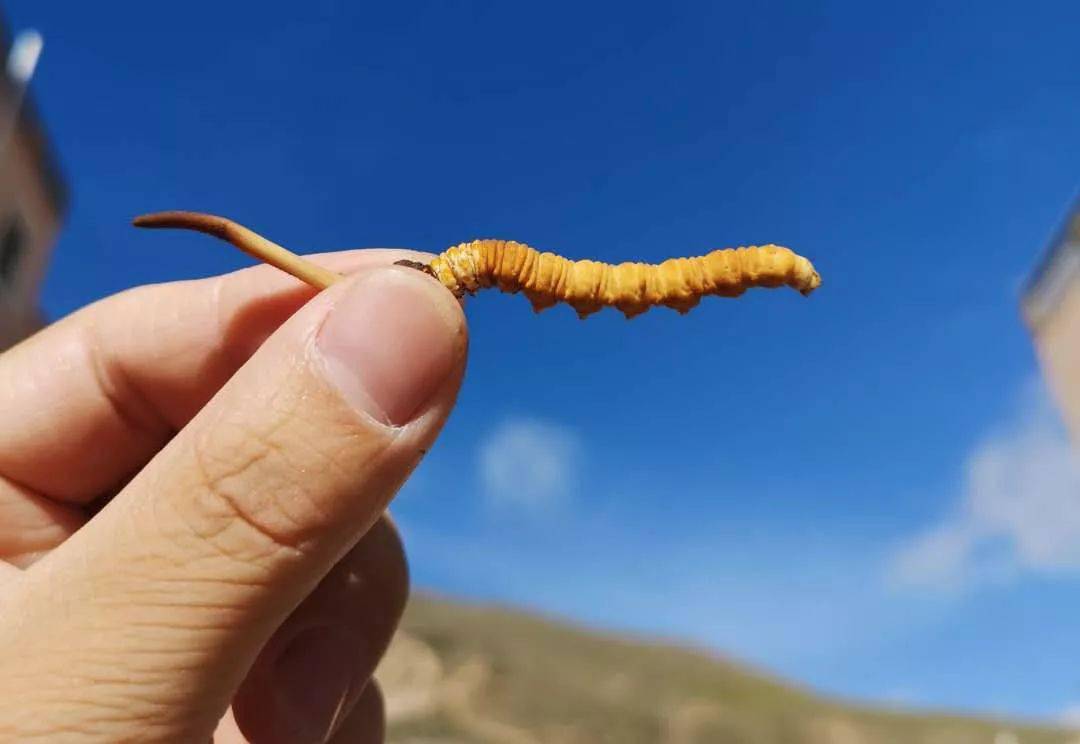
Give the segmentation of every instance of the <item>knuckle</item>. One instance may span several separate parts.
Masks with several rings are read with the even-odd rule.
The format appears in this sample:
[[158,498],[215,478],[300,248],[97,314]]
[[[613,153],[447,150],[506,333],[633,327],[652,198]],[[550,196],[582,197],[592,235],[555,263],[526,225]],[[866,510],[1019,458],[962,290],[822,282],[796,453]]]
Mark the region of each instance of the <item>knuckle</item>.
[[262,429],[236,422],[220,421],[192,444],[192,458],[196,477],[194,505],[201,538],[216,542],[229,552],[245,552],[256,558],[268,550],[300,551],[328,518],[318,496],[318,478],[312,475],[333,466],[318,446],[290,433],[291,414]]

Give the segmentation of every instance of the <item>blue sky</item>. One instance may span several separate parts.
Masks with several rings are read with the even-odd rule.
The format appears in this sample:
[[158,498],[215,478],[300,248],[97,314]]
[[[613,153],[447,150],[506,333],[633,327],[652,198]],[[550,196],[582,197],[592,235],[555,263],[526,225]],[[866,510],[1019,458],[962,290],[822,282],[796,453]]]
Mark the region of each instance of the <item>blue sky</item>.
[[13,25],[38,27],[47,39],[34,90],[73,188],[73,208],[45,286],[44,306],[53,318],[129,285],[206,275],[246,265],[248,259],[199,236],[137,233],[127,221],[144,210],[183,208],[224,213],[299,251],[390,245],[433,250],[473,237],[504,236],[576,257],[655,260],[732,245],[777,242],[814,259],[825,284],[810,300],[780,291],[705,302],[687,317],[656,310],[630,323],[610,311],[581,323],[566,306],[535,317],[522,297],[481,296],[470,302],[471,358],[459,405],[436,449],[396,503],[418,587],[536,608],[585,623],[699,643],[826,691],[862,699],[1054,718],[1080,704],[1080,515],[1080,494],[1080,477],[1044,393],[1017,307],[1019,287],[1062,218],[1080,180],[1080,5],[1073,3],[894,4],[847,2],[629,4],[625,3],[260,3],[258,13],[241,3],[44,3],[6,2]]

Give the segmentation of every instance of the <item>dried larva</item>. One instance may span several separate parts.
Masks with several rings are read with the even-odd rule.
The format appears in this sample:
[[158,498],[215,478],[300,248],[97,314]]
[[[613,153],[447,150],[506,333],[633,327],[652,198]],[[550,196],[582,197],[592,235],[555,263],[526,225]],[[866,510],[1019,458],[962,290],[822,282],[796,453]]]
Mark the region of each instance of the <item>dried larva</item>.
[[669,259],[660,264],[626,263],[615,265],[587,260],[573,261],[551,253],[540,253],[526,245],[512,241],[478,240],[452,247],[435,258],[430,265],[431,272],[457,296],[494,286],[505,292],[523,292],[538,312],[560,302],[570,304],[583,319],[605,307],[616,307],[630,319],[654,306],[663,305],[684,313],[696,306],[702,297],[709,295],[737,297],[750,287],[775,287],[787,285],[807,296],[820,285],[820,278],[809,261],[786,248],[773,245],[717,250],[701,257]]
[[[402,265],[426,271],[459,297],[492,286],[509,293],[523,292],[538,312],[561,302],[571,305],[582,319],[605,307],[616,307],[629,319],[661,304],[686,314],[705,296],[737,297],[749,288],[789,286],[807,296],[822,283],[810,261],[788,249],[773,245],[717,250],[700,257],[669,259],[657,265],[630,262],[614,265],[588,260],[574,261],[512,241],[478,240],[453,246],[427,264],[414,261],[398,261]],[[214,235],[320,289],[340,279],[341,275],[318,266],[226,218],[190,212],[164,212],[137,217],[133,223],[139,227],[191,229]]]

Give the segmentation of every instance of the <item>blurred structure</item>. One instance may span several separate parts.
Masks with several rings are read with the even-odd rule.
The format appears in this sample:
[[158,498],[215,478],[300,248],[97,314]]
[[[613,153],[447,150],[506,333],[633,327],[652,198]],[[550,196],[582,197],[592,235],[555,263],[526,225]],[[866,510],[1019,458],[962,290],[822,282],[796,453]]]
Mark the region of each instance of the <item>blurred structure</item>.
[[708,652],[588,631],[526,613],[490,606],[464,604],[416,593],[411,596],[402,624],[376,674],[386,704],[387,744],[442,744],[482,742],[490,744],[825,744],[1078,744],[1077,731],[1064,728],[948,715],[941,712],[905,713],[893,708],[872,708],[821,696]]
[[43,323],[38,303],[39,292],[50,254],[66,211],[67,193],[47,137],[27,89],[41,43],[40,36],[30,32],[15,43],[15,50],[4,19],[0,18],[0,52],[6,64],[0,79],[0,351],[38,329]]
[[1080,442],[1080,201],[1071,213],[1026,287],[1022,301],[1024,318],[1032,334],[1047,382],[1057,400],[1074,441]]

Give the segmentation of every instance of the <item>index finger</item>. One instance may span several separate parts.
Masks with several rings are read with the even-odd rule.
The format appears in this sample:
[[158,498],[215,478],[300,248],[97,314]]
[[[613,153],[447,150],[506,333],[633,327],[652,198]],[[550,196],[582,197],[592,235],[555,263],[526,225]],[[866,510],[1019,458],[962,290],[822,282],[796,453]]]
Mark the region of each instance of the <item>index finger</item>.
[[[0,428],[0,476],[35,492],[64,502],[83,503],[116,488],[140,468],[197,413],[273,331],[315,294],[309,287],[269,266],[258,266],[217,277],[141,287],[99,301],[54,324],[0,356],[0,411],[5,412]],[[319,263],[345,273],[355,273],[403,259],[430,260],[429,255],[404,250],[368,249],[313,256]]]

